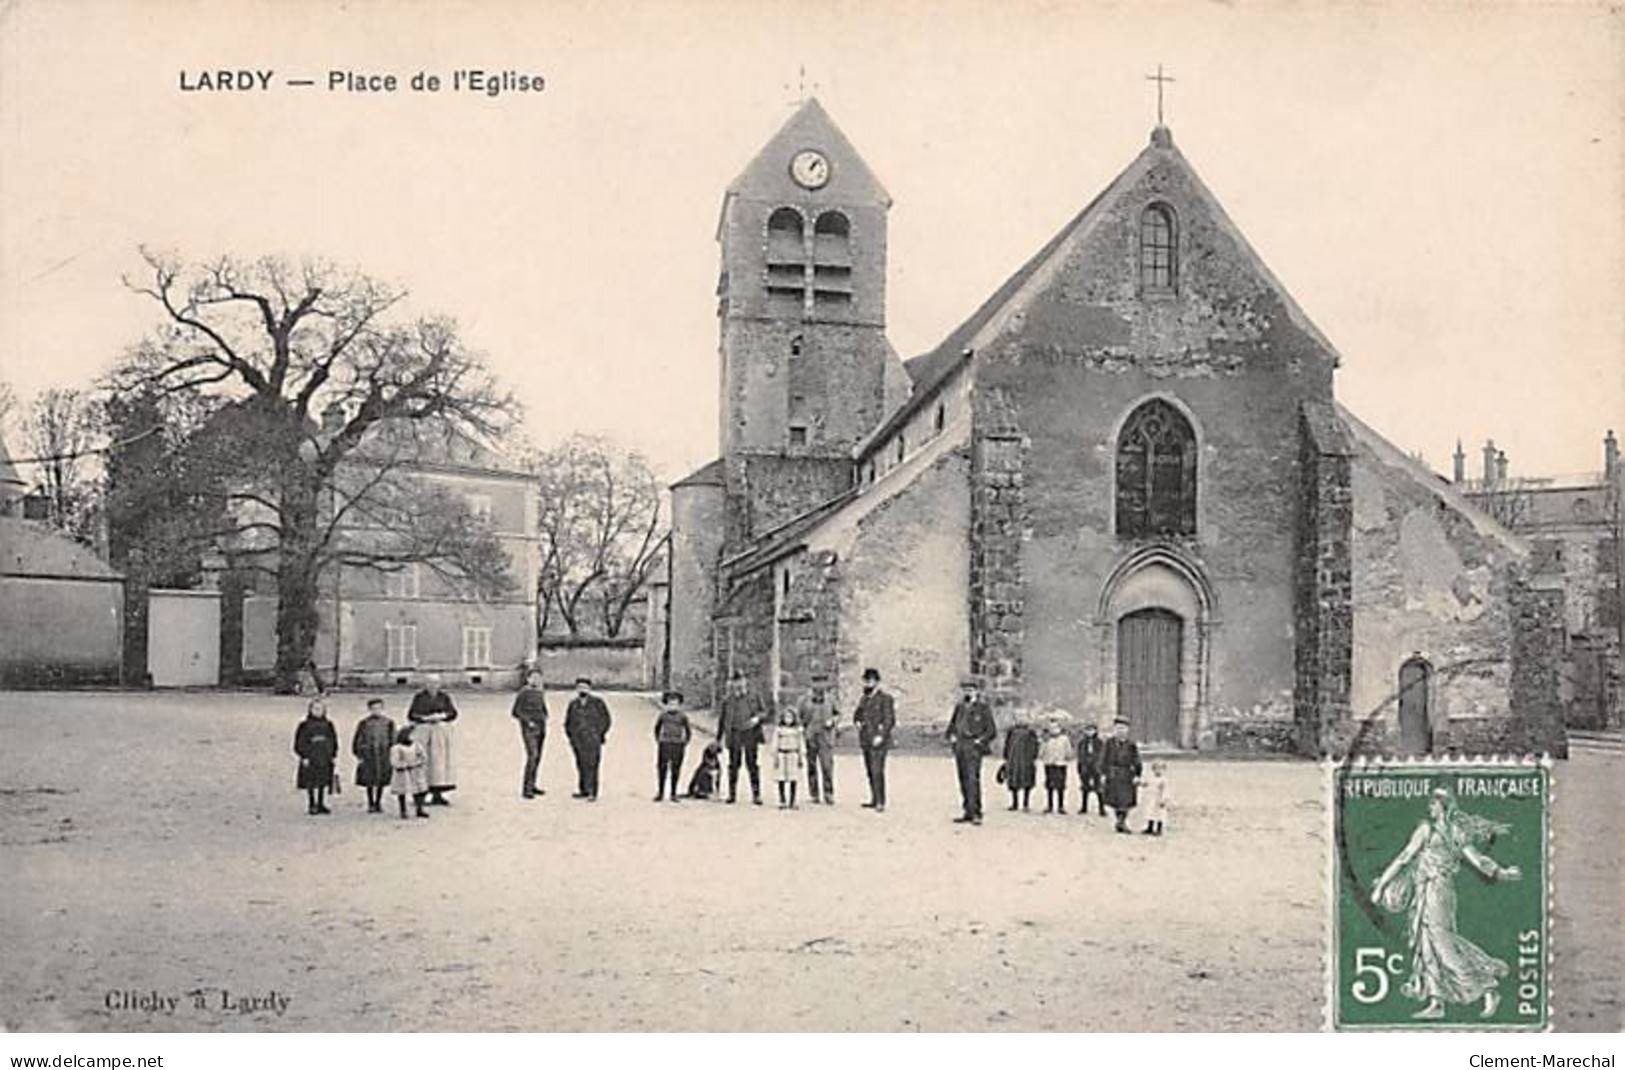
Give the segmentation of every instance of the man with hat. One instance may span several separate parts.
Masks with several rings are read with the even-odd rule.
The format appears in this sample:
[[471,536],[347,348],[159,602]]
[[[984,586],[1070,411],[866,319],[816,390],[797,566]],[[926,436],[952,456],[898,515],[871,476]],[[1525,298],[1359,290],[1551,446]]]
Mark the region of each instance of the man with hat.
[[736,803],[739,771],[742,761],[748,772],[754,805],[762,805],[758,748],[764,740],[763,724],[767,716],[762,702],[750,689],[748,681],[742,673],[735,671],[730,680],[728,692],[723,699],[718,728],[729,754],[727,803]]
[[891,745],[896,718],[893,697],[879,687],[880,672],[871,666],[862,673],[862,694],[854,714],[854,722],[857,727],[872,799],[863,806],[883,813],[886,802],[885,761]]
[[962,800],[963,813],[955,822],[981,825],[983,817],[980,777],[982,760],[997,735],[997,728],[991,709],[980,697],[978,681],[973,675],[961,680],[961,695],[952,712],[947,726],[946,737],[953,750]]
[[599,768],[602,749],[611,725],[610,712],[603,700],[591,692],[591,679],[585,675],[576,677],[576,695],[568,705],[564,728],[574,754],[578,772],[578,790],[572,797],[596,801],[599,789]]
[[1102,752],[1101,765],[1104,784],[1103,797],[1105,804],[1114,810],[1116,817],[1115,832],[1130,833],[1126,823],[1128,815],[1137,804],[1137,781],[1143,769],[1137,747],[1130,737],[1130,722],[1119,716],[1114,722],[1113,736],[1105,742]]
[[808,695],[800,710],[800,718],[805,734],[807,754],[807,769],[810,799],[814,803],[834,804],[833,772],[834,760],[834,747],[838,730],[839,713],[829,700],[827,677],[814,676]]

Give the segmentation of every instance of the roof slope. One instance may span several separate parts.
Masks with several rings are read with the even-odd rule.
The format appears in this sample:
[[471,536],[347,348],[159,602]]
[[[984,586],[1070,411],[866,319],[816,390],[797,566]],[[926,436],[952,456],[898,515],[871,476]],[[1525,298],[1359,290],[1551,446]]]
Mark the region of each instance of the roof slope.
[[0,516],[0,574],[16,576],[43,576],[118,579],[123,575],[103,562],[86,547],[42,523],[9,516]]
[[808,98],[725,189],[726,196],[779,196],[787,179],[784,163],[799,150],[812,147],[820,148],[828,155],[831,164],[829,181],[818,193],[840,200],[857,201],[878,201],[888,208],[892,202],[889,194],[846,136],[835,123],[816,98]]

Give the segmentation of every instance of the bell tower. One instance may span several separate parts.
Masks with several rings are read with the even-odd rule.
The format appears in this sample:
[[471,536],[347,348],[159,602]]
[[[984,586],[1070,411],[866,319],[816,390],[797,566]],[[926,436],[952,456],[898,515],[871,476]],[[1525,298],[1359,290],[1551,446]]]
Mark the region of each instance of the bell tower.
[[839,494],[851,484],[851,451],[907,394],[907,376],[885,336],[886,240],[890,197],[820,104],[809,98],[726,189],[719,222],[720,449],[727,466],[730,503],[729,543],[736,545]]

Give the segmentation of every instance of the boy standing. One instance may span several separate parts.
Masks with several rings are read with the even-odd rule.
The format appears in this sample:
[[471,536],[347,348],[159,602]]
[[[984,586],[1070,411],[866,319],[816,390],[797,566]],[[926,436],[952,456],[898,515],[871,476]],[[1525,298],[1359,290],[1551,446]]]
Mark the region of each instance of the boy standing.
[[679,781],[685,750],[692,733],[689,719],[681,708],[684,698],[680,691],[668,690],[662,694],[663,709],[653,726],[657,747],[657,794],[653,800],[657,802],[666,800],[666,786],[669,779],[670,789],[669,801],[675,803],[679,798]]
[[1103,743],[1096,725],[1091,722],[1084,725],[1082,734],[1078,741],[1076,758],[1080,784],[1079,816],[1087,816],[1089,795],[1093,793],[1096,797],[1099,816],[1105,816],[1105,800],[1101,783],[1101,765],[1103,754]]

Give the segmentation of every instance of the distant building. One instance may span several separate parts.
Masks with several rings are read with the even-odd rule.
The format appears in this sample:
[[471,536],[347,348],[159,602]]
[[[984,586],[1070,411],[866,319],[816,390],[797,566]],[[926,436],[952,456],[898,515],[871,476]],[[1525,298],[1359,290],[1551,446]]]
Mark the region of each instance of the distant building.
[[1458,442],[1452,477],[1469,499],[1530,542],[1532,553],[1531,571],[1536,582],[1558,583],[1565,593],[1563,694],[1566,720],[1571,727],[1595,728],[1622,724],[1622,651],[1625,647],[1625,593],[1625,473],[1614,431],[1610,429],[1604,438],[1602,471],[1568,476],[1513,476],[1507,455],[1490,440],[1483,445],[1480,475],[1473,479],[1467,475],[1466,456]]
[[[508,554],[513,587],[501,598],[481,599],[425,563],[388,568],[349,565],[330,567],[323,579],[314,660],[322,679],[358,686],[406,685],[428,671],[442,673],[452,685],[509,686],[517,682],[522,666],[536,657],[535,579],[539,565],[538,494],[534,479],[491,445],[460,433],[449,433],[417,446],[417,453],[390,479],[426,490],[439,487],[460,497],[476,519],[486,521]],[[262,577],[249,581],[241,592],[240,637],[227,637],[223,649],[239,646],[241,670],[249,679],[270,673],[277,660],[275,581]],[[364,548],[377,533],[353,514],[339,526],[340,538]],[[330,411],[325,418],[329,426],[343,414]],[[347,477],[341,467],[340,493]]]
[[4,443],[0,438],[0,687],[41,687],[120,684],[122,676],[124,578],[84,546],[43,523],[23,517],[26,483],[20,476]]

